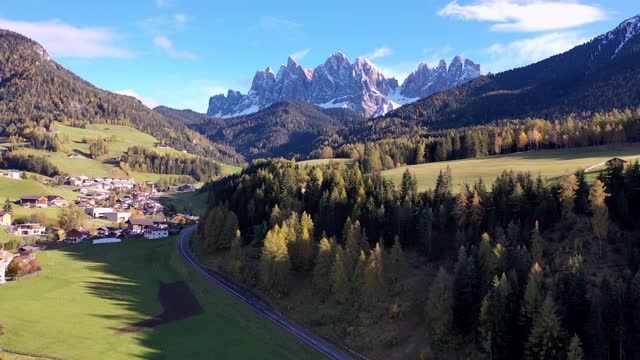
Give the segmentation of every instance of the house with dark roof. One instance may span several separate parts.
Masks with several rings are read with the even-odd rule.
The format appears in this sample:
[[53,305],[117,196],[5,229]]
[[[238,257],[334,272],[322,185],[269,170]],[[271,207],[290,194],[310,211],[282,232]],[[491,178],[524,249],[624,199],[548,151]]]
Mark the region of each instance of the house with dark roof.
[[48,207],[49,201],[48,203],[48,198],[47,196],[37,195],[27,195],[20,198],[20,205],[26,207],[33,207],[44,208]]
[[617,157],[615,157],[611,159],[605,162],[608,167],[620,167],[625,168],[628,166],[629,162],[630,161]]
[[66,232],[66,240],[77,241],[83,240],[89,237],[91,233],[87,230],[81,227],[77,227],[70,230]]
[[68,204],[67,200],[60,196],[54,195],[48,195],[47,198],[47,203],[49,207],[64,207],[68,205]]

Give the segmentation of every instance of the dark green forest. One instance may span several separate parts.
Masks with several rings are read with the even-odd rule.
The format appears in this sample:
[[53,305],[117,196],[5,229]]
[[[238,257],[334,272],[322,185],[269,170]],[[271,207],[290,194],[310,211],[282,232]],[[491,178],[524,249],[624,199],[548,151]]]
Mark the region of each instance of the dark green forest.
[[[417,305],[405,303],[417,290],[411,280],[424,271],[431,272],[431,280],[418,286],[428,287],[427,295],[416,302],[424,308],[419,324],[428,330],[420,339],[426,353],[445,358],[473,358],[490,356],[494,359],[577,359],[575,351],[583,351],[586,358],[632,358],[639,352],[640,316],[640,229],[637,224],[640,208],[634,206],[640,199],[640,164],[607,168],[596,182],[588,183],[583,172],[564,176],[554,184],[528,173],[504,172],[489,189],[481,182],[466,185],[454,195],[450,171],[440,172],[435,189],[418,193],[415,178],[407,171],[398,187],[377,174],[363,174],[358,166],[350,168],[337,164],[308,168],[286,160],[256,161],[240,175],[209,184],[210,212],[200,224],[198,246],[202,254],[228,253],[223,268],[236,279],[278,300],[293,296],[300,290],[291,286],[292,279],[306,279],[316,295],[307,301],[333,304],[342,311],[330,321],[344,331],[356,325],[363,314],[402,319],[402,309]],[[373,312],[380,306],[388,307],[388,314]]]

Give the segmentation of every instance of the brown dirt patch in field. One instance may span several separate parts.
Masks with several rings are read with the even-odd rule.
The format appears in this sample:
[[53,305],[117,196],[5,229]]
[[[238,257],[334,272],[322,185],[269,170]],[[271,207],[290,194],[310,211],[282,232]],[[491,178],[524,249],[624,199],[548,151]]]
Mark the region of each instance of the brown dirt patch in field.
[[120,335],[139,331],[146,328],[151,328],[202,314],[204,310],[188,285],[184,282],[175,282],[171,283],[161,283],[158,292],[158,299],[163,308],[163,312],[157,316],[134,323],[116,332],[116,335]]

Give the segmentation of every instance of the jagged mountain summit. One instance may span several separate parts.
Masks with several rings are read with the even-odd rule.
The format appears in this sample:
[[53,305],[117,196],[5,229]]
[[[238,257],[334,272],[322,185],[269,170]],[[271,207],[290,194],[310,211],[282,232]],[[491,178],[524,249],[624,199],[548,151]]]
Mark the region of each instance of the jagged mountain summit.
[[256,72],[249,92],[245,95],[237,91],[229,90],[226,96],[222,94],[210,97],[207,114],[216,117],[231,117],[249,114],[267,107],[276,102],[286,99],[305,101],[326,108],[342,107],[349,108],[364,116],[380,116],[400,106],[430,95],[459,85],[476,78],[482,74],[481,67],[470,60],[464,60],[458,56],[454,57],[449,66],[442,59],[437,67],[432,68],[422,63],[400,86],[395,78],[386,78],[367,58],[357,58],[352,64],[343,52],[335,52],[325,62],[314,69],[304,69],[290,56],[286,65],[282,65],[276,74],[271,67]]

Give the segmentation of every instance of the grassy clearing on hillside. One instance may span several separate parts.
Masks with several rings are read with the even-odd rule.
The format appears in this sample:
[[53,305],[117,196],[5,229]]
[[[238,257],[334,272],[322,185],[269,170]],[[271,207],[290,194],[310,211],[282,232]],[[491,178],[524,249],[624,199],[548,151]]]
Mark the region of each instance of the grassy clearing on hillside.
[[[207,283],[200,276],[188,269],[176,251],[176,238],[161,240],[136,239],[117,244],[95,245],[85,244],[54,250],[40,251],[38,255],[44,272],[36,278],[4,285],[0,291],[0,315],[7,332],[0,339],[0,347],[70,359],[90,359],[94,358],[125,359],[139,358],[150,359],[314,359],[320,357],[294,338],[282,332],[269,322]],[[183,281],[189,286],[205,312],[197,316],[123,335],[114,335],[117,331],[135,322],[158,315],[163,311],[157,297],[160,283],[169,283]]]
[[302,166],[309,166],[324,165],[328,164],[332,162],[339,163],[343,163],[348,166],[352,166],[354,164],[354,160],[350,159],[342,158],[332,158],[330,159],[316,159],[301,161],[297,162]]
[[[419,189],[423,190],[435,187],[436,178],[440,170],[444,170],[447,166],[451,168],[456,189],[462,183],[471,184],[481,178],[489,187],[497,177],[505,170],[521,171],[525,172],[529,171],[535,175],[539,173],[548,178],[552,179],[607,160],[613,157],[631,158],[640,156],[640,144],[624,144],[626,145],[587,147],[583,148],[533,151],[476,159],[467,159],[408,166],[409,170],[417,176]],[[407,166],[381,172],[398,185]],[[590,176],[594,178],[599,169],[593,169]]]
[[208,192],[199,192],[195,192],[175,193],[171,193],[167,195],[168,199],[164,200],[163,203],[166,207],[172,204],[180,211],[186,209],[196,215],[203,216],[206,212],[208,205],[207,198],[208,200]]
[[[162,175],[157,174],[133,173],[128,175],[118,167],[118,161],[112,160],[118,157],[131,146],[140,145],[153,148],[160,142],[152,136],[130,127],[115,125],[93,124],[88,125],[84,129],[57,124],[60,136],[69,138],[72,152],[82,158],[68,158],[67,154],[60,152],[50,152],[42,150],[28,149],[18,150],[22,153],[32,154],[46,157],[63,172],[75,175],[83,175],[91,177],[109,177],[124,178],[133,177],[138,181],[157,181]],[[82,142],[83,138],[108,138],[113,135],[117,141],[107,143],[109,153],[97,159],[92,159],[89,150],[90,144]],[[223,173],[237,173],[241,169],[237,167],[221,164]],[[196,155],[182,153],[175,149],[155,149],[160,152],[180,154],[184,156],[194,156]]]

